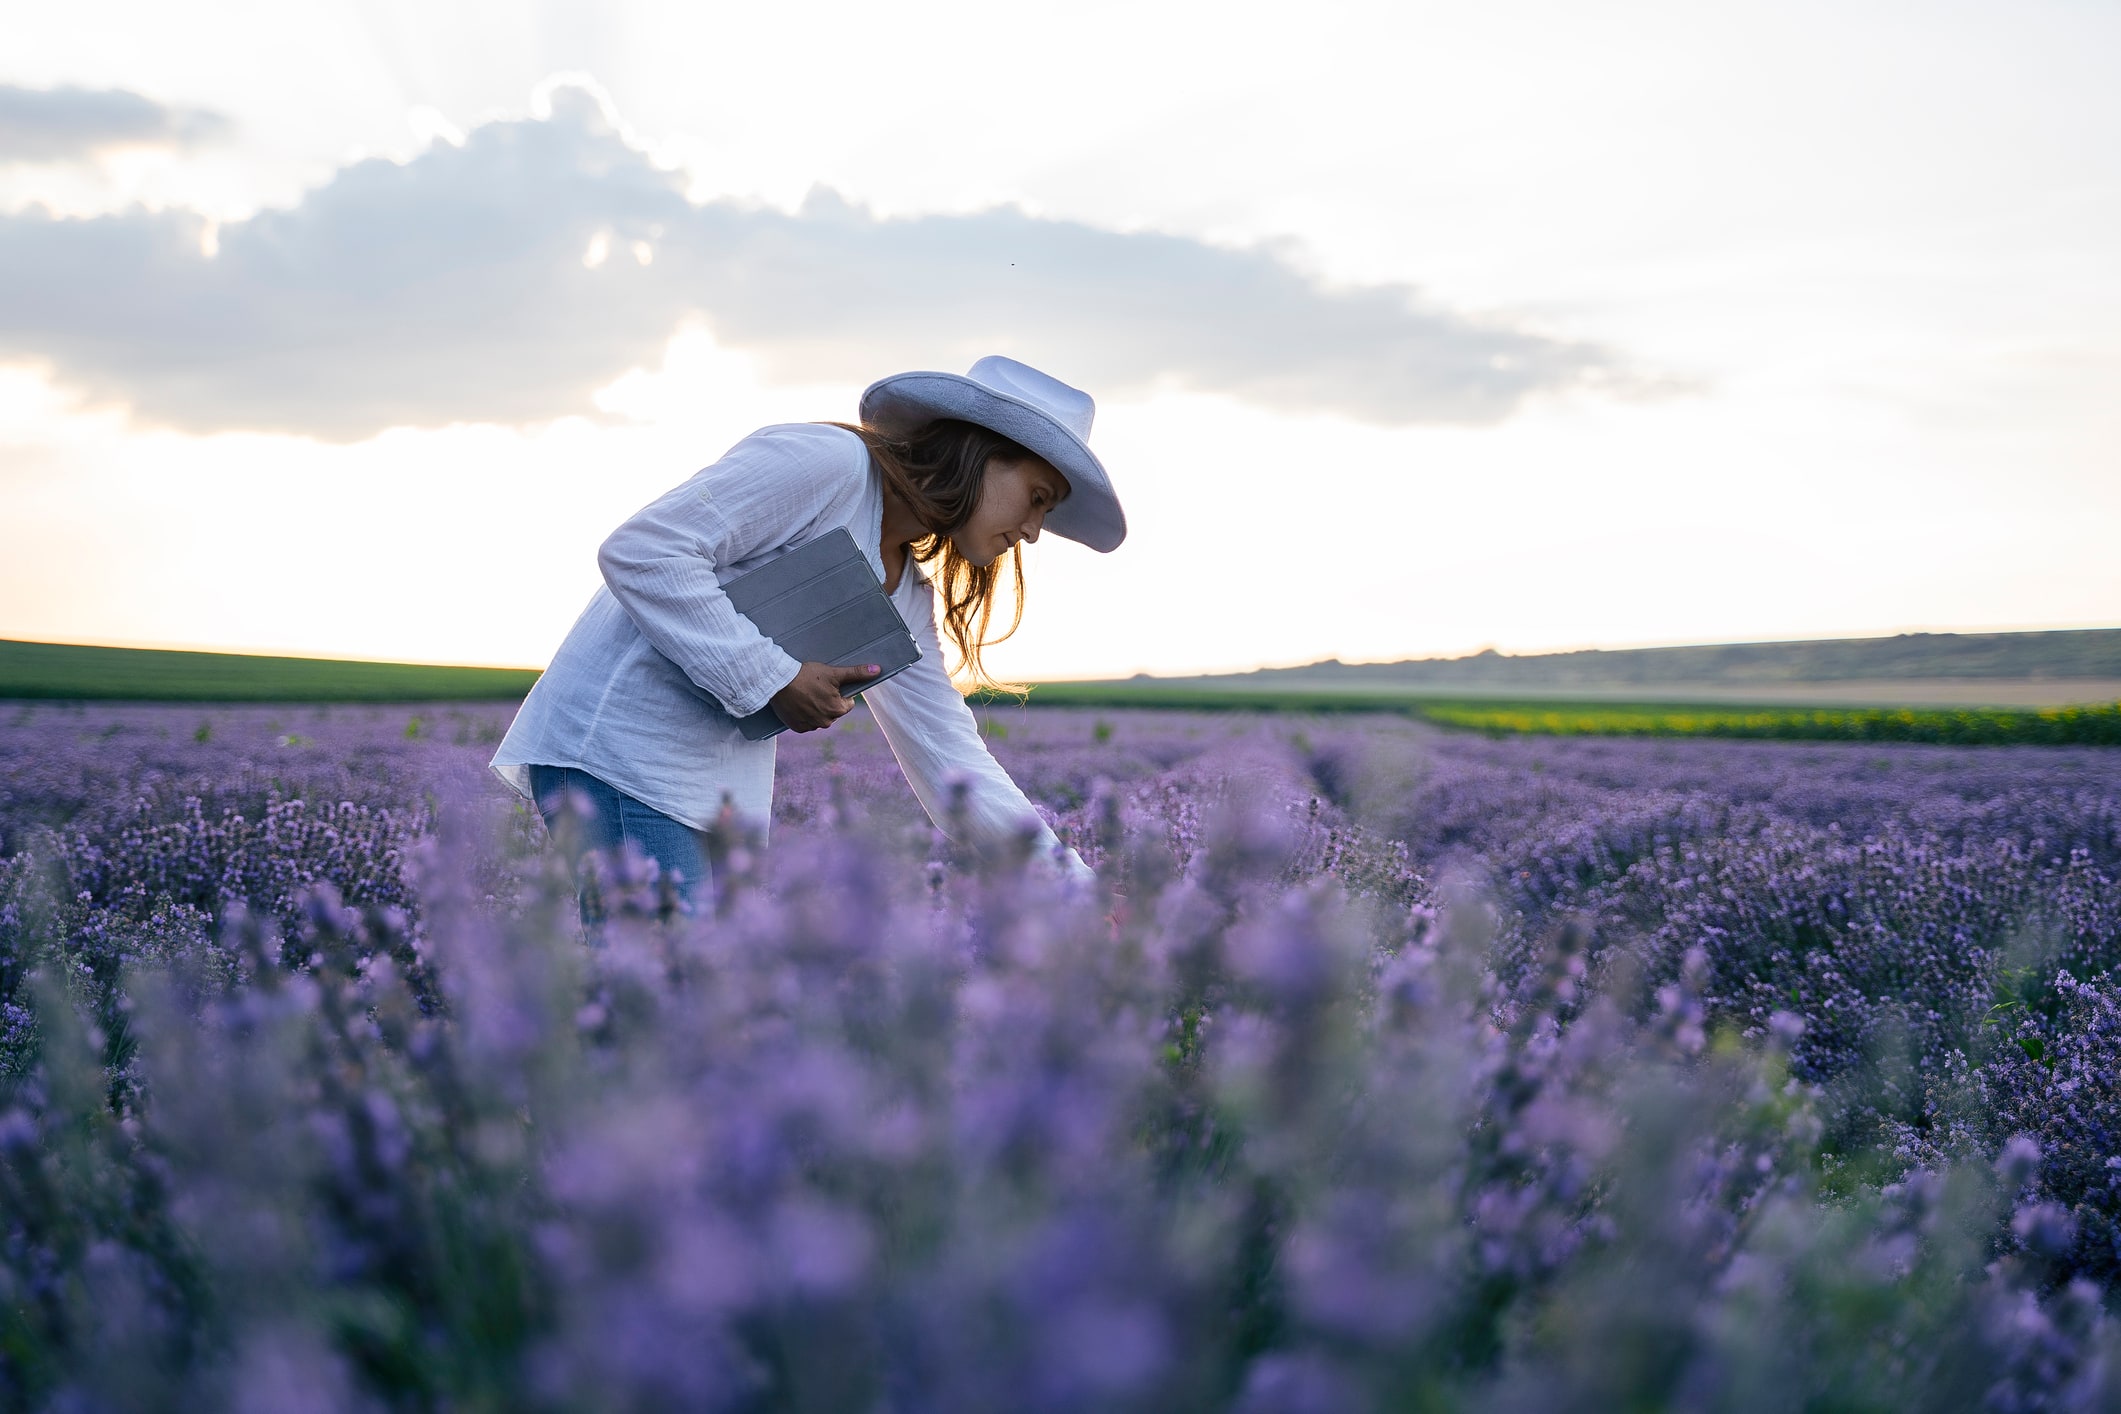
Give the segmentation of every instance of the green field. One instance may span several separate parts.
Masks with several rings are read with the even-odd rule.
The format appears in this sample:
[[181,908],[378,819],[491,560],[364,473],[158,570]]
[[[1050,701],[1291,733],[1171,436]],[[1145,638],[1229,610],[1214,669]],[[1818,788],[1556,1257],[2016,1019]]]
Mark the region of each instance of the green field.
[[[1302,713],[1393,712],[1451,728],[1511,734],[1701,736],[1990,744],[2121,744],[2121,704],[2030,709],[1855,707],[1499,699],[1384,694],[1373,690],[1251,690],[1115,683],[1052,683],[1034,686],[1027,695],[977,694],[974,702],[1099,708]],[[0,640],[0,699],[238,702],[393,702],[519,699],[537,679],[538,671],[63,645]]]
[[1335,712],[1397,712],[1445,727],[1503,734],[1693,736],[1916,742],[1963,744],[2121,745],[2121,704],[2032,709],[1767,706],[1599,701],[1499,700],[1435,697],[1391,698],[1375,692],[1252,691],[1101,684],[1056,683],[1034,686],[1026,698],[986,693],[975,699],[998,705],[1024,700],[1034,705],[1210,711]]
[[146,701],[273,702],[389,702],[520,699],[540,675],[536,670],[464,667],[84,646],[0,640],[0,699],[88,699]]
[[1438,725],[1514,734],[1695,736],[1909,742],[1972,745],[2121,745],[2121,704],[2035,709],[1957,708],[1814,708],[1783,706],[1755,708],[1726,704],[1692,707],[1661,704],[1448,703],[1432,702],[1413,706],[1415,714]]

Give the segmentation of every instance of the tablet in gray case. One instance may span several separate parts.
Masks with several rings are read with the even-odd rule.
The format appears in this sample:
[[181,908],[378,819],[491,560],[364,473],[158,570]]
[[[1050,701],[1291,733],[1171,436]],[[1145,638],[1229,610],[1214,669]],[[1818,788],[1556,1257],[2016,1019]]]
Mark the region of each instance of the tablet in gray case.
[[[883,671],[847,691],[855,693],[890,677],[921,658],[918,646],[849,532],[841,527],[723,584],[732,605],[788,654],[801,662],[820,662],[838,666],[877,663]],[[736,721],[746,739],[761,740],[788,729],[770,706]]]

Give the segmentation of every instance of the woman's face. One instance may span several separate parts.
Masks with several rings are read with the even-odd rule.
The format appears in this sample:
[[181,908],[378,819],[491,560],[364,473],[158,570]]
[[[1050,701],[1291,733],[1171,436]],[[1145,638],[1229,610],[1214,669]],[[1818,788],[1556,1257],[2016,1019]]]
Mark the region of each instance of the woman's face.
[[1009,462],[996,456],[988,461],[977,506],[967,523],[949,537],[959,555],[976,566],[987,567],[1019,542],[1036,542],[1046,514],[1070,493],[1069,483],[1059,471],[1040,458]]

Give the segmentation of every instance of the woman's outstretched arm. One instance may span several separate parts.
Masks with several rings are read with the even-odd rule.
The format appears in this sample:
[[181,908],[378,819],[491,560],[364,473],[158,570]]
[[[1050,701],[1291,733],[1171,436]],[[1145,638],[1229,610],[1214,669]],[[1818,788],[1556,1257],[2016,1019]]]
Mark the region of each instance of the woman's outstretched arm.
[[948,677],[934,620],[931,589],[921,584],[912,594],[919,608],[906,616],[923,657],[898,675],[862,693],[917,798],[940,830],[954,833],[952,785],[961,781],[966,789],[964,824],[973,838],[955,841],[984,850],[1002,850],[1028,831],[1033,837],[1033,856],[1052,861],[1067,874],[1093,877],[1074,850],[1065,848],[988,749],[971,709]]

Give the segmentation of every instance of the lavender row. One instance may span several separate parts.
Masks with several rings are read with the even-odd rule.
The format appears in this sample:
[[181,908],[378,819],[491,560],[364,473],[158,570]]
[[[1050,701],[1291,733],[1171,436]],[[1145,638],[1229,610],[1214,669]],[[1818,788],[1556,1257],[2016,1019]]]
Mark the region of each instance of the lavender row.
[[48,1407],[969,1408],[2095,1408],[2111,1397],[2121,990],[2115,983],[2114,809],[2121,769],[2100,754],[1481,740],[1380,723],[998,711],[993,747],[1116,892],[1073,896],[1035,874],[955,868],[864,722],[787,744],[774,842],[733,841],[714,919],[659,921],[646,879],[613,880],[621,920],[601,949],[583,949],[540,825],[482,772],[505,713],[41,710],[0,736],[1,1221],[0,1398]]

